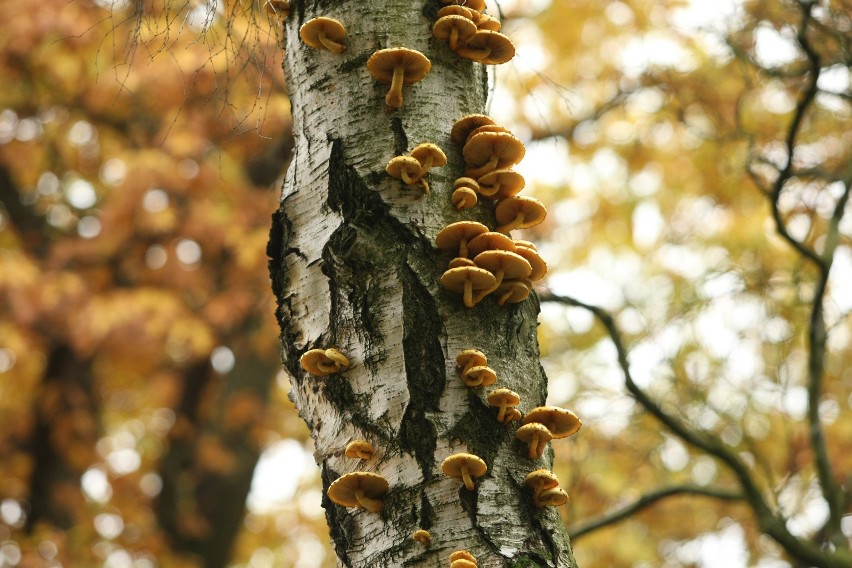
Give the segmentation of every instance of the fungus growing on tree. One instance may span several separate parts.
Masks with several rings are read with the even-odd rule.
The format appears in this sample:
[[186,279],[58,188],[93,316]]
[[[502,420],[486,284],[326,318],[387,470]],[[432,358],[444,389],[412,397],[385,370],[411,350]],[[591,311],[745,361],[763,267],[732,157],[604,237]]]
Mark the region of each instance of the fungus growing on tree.
[[466,266],[471,266],[476,267],[475,263],[472,259],[460,257],[456,257],[451,260],[448,264],[448,269],[456,268]]
[[493,274],[495,278],[495,282],[490,289],[481,291],[478,295],[473,298],[474,303],[478,303],[484,297],[497,289],[505,278],[515,280],[528,278],[532,269],[530,263],[521,256],[513,252],[502,250],[486,250],[475,256],[474,261],[478,267],[486,269]]
[[461,373],[460,377],[462,381],[466,386],[470,387],[489,386],[495,383],[497,376],[495,371],[487,366],[483,365],[473,367]]
[[508,303],[517,303],[521,302],[528,297],[532,289],[532,285],[530,279],[504,279],[496,289],[492,292],[497,298],[498,305],[502,306]]
[[511,134],[500,132],[482,132],[469,137],[463,148],[463,154],[464,160],[468,167],[465,171],[466,176],[478,179],[488,173],[496,169],[505,169],[520,162],[526,152],[523,143]]
[[465,550],[458,550],[451,553],[450,558],[450,562],[455,562],[459,560],[466,560],[476,565],[478,561],[469,551]]
[[345,447],[345,454],[347,457],[368,460],[372,458],[375,452],[374,448],[370,443],[365,440],[353,440]]
[[536,507],[553,506],[560,506],[565,504],[568,499],[567,493],[559,487],[559,482],[557,477],[550,471],[546,469],[538,469],[528,474],[525,479],[525,485],[529,486],[533,491],[533,499]]
[[468,244],[470,240],[484,233],[488,232],[488,228],[484,225],[480,223],[472,221],[461,221],[445,226],[436,236],[435,242],[438,248],[442,250],[452,251],[462,258],[468,258]]
[[521,256],[529,262],[532,268],[532,271],[528,279],[532,281],[537,281],[544,277],[547,271],[547,266],[545,261],[538,253],[536,249],[524,246],[519,246],[516,241],[516,246],[515,253]]
[[445,15],[437,20],[432,28],[433,36],[440,40],[447,40],[450,49],[455,50],[466,42],[477,33],[477,25],[471,18],[460,15]]
[[483,30],[499,32],[502,27],[500,20],[489,15],[485,13],[481,13],[479,18],[476,23],[478,29]]
[[525,196],[513,196],[499,202],[495,210],[495,216],[497,221],[500,225],[495,230],[496,232],[507,233],[514,229],[522,229],[531,227],[540,224],[545,219],[547,212],[543,204],[538,200],[534,198]]
[[477,181],[480,187],[479,192],[483,196],[497,200],[501,200],[516,195],[522,191],[525,186],[525,181],[522,175],[515,170],[507,169],[501,169],[497,170],[493,170],[482,176]]
[[389,161],[386,167],[386,172],[393,177],[402,180],[405,185],[413,185],[419,182],[425,194],[429,192],[429,187],[426,181],[421,178],[421,164],[417,159],[410,156],[396,156]]
[[542,456],[545,446],[553,437],[551,433],[545,425],[534,422],[530,422],[521,426],[516,432],[516,437],[529,445],[529,449],[528,456],[531,460],[540,458]]
[[474,367],[485,365],[487,364],[487,357],[481,351],[474,349],[466,349],[459,353],[456,358],[457,370],[460,376],[462,375]]
[[509,61],[514,57],[515,51],[514,45],[508,37],[499,32],[483,29],[476,32],[464,45],[459,47],[456,51],[460,56],[476,61],[483,64],[492,65],[505,63]]
[[477,22],[481,16],[480,12],[461,5],[449,5],[442,8],[437,11],[437,16],[439,19],[450,15],[455,15],[464,17],[475,23]]
[[511,424],[511,422],[516,421],[522,419],[522,413],[516,408],[512,408],[507,411],[503,421],[504,424],[507,425]]
[[512,409],[520,403],[520,396],[515,392],[506,388],[498,388],[489,393],[486,399],[490,405],[498,408],[497,420],[502,423],[506,416],[507,410]]
[[515,252],[516,246],[513,240],[507,236],[501,233],[489,231],[478,235],[472,239],[468,244],[468,255],[474,257],[483,252],[490,250],[501,250]]
[[347,507],[363,508],[377,514],[382,511],[384,503],[382,498],[389,488],[387,480],[380,475],[368,472],[353,472],[341,476],[330,485],[327,491],[328,497],[336,504]]
[[537,498],[534,498],[534,502],[538,507],[551,506],[557,507],[566,504],[569,498],[567,493],[561,488],[558,487],[553,489],[545,491],[539,494]]
[[464,453],[458,453],[450,456],[443,460],[441,467],[445,475],[456,478],[462,479],[467,490],[471,491],[475,489],[473,478],[484,476],[487,471],[487,465],[482,459],[475,455]]
[[387,105],[392,108],[400,108],[403,103],[402,86],[418,82],[428,74],[431,68],[431,62],[427,57],[418,51],[401,47],[383,49],[376,52],[368,59],[367,66],[370,73],[380,83],[391,84],[385,99]]
[[463,186],[454,190],[451,196],[451,202],[457,210],[462,210],[470,208],[476,205],[478,200],[476,191],[469,187]]
[[430,168],[435,167],[441,167],[447,164],[447,158],[443,151],[436,145],[432,143],[421,143],[410,152],[410,156],[416,159],[420,165],[420,175],[421,177],[427,173]]
[[472,114],[464,116],[456,121],[452,126],[450,134],[452,142],[459,146],[464,146],[468,138],[469,134],[479,127],[487,125],[495,125],[494,121],[486,115],[478,114]]
[[454,561],[451,561],[450,568],[478,568],[478,564],[476,562],[463,558],[461,558]]
[[340,372],[350,366],[350,361],[345,355],[335,348],[327,349],[313,349],[306,352],[300,357],[300,364],[303,369],[312,374],[318,376],[325,376]]
[[423,529],[418,529],[413,533],[411,538],[417,542],[426,546],[429,546],[431,543],[431,534],[427,531]]
[[579,431],[582,425],[582,421],[571,411],[563,408],[550,406],[535,407],[527,413],[523,420],[523,424],[538,423],[545,426],[551,433],[554,439],[560,439],[568,437]]
[[465,267],[451,268],[443,273],[440,280],[442,286],[453,292],[460,293],[463,295],[463,302],[466,307],[471,308],[476,304],[473,294],[475,292],[480,293],[484,290],[492,288],[495,284],[496,280],[493,274],[487,270],[473,266],[463,266]]
[[300,37],[305,44],[313,48],[320,49],[324,49],[339,54],[346,50],[346,45],[340,43],[346,35],[345,28],[342,23],[335,19],[326,17],[318,17],[310,20],[303,24],[300,29]]

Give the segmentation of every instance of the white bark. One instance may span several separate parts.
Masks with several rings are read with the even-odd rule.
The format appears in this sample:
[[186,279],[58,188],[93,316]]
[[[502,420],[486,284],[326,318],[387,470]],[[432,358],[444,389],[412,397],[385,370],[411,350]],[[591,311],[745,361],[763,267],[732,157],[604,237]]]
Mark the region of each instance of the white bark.
[[[550,465],[550,453],[532,463],[511,428],[498,424],[484,397],[488,389],[467,389],[457,376],[454,362],[457,352],[472,347],[483,351],[498,374],[498,384],[522,394],[521,411],[545,403],[546,379],[538,361],[536,336],[537,300],[500,309],[491,298],[469,311],[459,297],[444,290],[437,281],[450,258],[433,247],[435,234],[448,223],[473,218],[494,227],[493,208],[482,206],[460,213],[449,204],[453,181],[463,170],[461,151],[448,140],[451,124],[462,115],[483,111],[486,94],[485,68],[460,58],[430,35],[437,2],[409,1],[368,2],[294,1],[286,27],[286,75],[291,94],[296,147],[270,240],[270,263],[282,327],[283,359],[292,383],[292,398],[311,429],[325,487],[342,474],[362,469],[387,477],[391,487],[381,516],[359,509],[345,509],[323,499],[340,567],[449,566],[449,552],[463,547],[478,557],[480,566],[576,566],[556,509],[536,509],[522,482],[528,471]],[[365,62],[375,50],[398,45],[418,50],[432,59],[432,72],[421,82],[404,88],[404,107],[388,113],[383,100],[388,87],[373,81]],[[384,174],[387,161],[425,141],[437,143],[451,160],[446,167],[429,171],[432,192],[425,196]],[[348,50],[340,55],[309,49],[299,41],[298,28],[315,16],[334,17],[346,25]],[[449,454],[467,450],[486,460],[489,470],[473,493],[441,473],[440,462]],[[298,366],[299,355],[313,347],[338,347],[353,363],[345,373],[323,378],[311,377]],[[370,440],[378,454],[368,462],[344,457],[343,449],[354,437]],[[417,528],[429,529],[434,541],[428,549],[409,538]]]

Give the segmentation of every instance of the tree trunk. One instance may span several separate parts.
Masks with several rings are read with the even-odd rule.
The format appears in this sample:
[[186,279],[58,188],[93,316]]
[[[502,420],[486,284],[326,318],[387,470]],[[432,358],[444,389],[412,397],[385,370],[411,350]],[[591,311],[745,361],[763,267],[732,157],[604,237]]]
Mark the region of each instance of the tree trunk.
[[[500,308],[490,297],[472,309],[464,308],[461,297],[442,288],[438,280],[451,258],[434,247],[435,234],[447,223],[474,219],[494,228],[493,207],[488,203],[460,213],[449,204],[454,180],[464,174],[460,148],[453,146],[448,135],[453,122],[463,115],[483,112],[487,91],[486,68],[459,57],[430,35],[438,2],[294,1],[286,25],[286,75],[291,96],[296,146],[269,244],[270,267],[282,332],[283,362],[292,382],[292,398],[312,432],[325,490],[340,475],[358,470],[380,473],[391,483],[382,514],[334,505],[326,496],[323,500],[340,567],[449,566],[449,552],[466,548],[478,558],[480,566],[576,566],[556,508],[537,509],[523,483],[527,472],[551,465],[550,449],[541,460],[528,460],[526,446],[514,437],[515,427],[496,422],[496,411],[484,399],[489,389],[465,387],[456,373],[455,356],[469,347],[483,351],[498,375],[497,384],[519,392],[523,411],[544,404],[547,381],[539,362],[536,334],[538,303],[534,295],[521,303]],[[433,63],[424,81],[404,87],[404,105],[391,113],[384,102],[388,86],[376,82],[367,71],[366,60],[378,49],[402,46],[422,51]],[[437,143],[449,157],[447,166],[429,171],[430,194],[405,186],[385,173],[386,162],[423,142]],[[339,55],[306,47],[299,39],[299,26],[316,16],[335,17],[347,26],[346,51]],[[455,452],[472,452],[486,461],[489,470],[472,492],[440,471],[442,459]],[[353,363],[347,371],[321,379],[302,371],[298,359],[308,348],[338,347]],[[368,439],[378,450],[371,460],[349,459],[342,454],[349,440]],[[429,548],[411,540],[413,531],[423,528],[432,534]]]

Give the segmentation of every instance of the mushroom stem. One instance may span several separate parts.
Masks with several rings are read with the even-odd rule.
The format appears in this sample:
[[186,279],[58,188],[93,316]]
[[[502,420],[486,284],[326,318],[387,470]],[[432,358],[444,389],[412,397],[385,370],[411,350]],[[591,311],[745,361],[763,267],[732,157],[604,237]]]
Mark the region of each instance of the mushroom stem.
[[458,41],[458,28],[453,25],[450,35],[449,40],[449,47],[453,50],[457,49]]
[[403,103],[402,89],[405,75],[405,68],[401,65],[396,65],[394,69],[391,85],[385,99],[387,106],[394,108],[400,108]]
[[364,508],[372,512],[377,514],[381,512],[383,508],[383,501],[379,499],[375,499],[367,497],[364,495],[363,491],[359,490],[355,492],[356,501]]
[[412,185],[418,181],[418,178],[410,175],[407,169],[404,166],[400,171],[402,179],[406,185]]
[[419,180],[420,183],[424,194],[428,194],[430,190],[430,189],[429,185],[427,181],[421,177]]
[[493,292],[499,287],[502,282],[504,275],[505,271],[501,269],[494,273],[495,279],[495,284],[479,293],[475,299],[474,297],[474,303],[478,303],[485,297],[489,294]]
[[507,406],[508,405],[504,402],[500,404],[499,411],[497,417],[498,422],[503,422],[506,412]]
[[477,179],[496,169],[499,159],[497,155],[492,155],[488,162],[480,166],[468,168],[465,173],[468,177],[477,178]]
[[341,53],[346,50],[346,46],[342,44],[336,42],[328,38],[324,32],[320,32],[318,36],[319,41],[330,51],[334,53]]
[[339,371],[339,365],[333,362],[331,363],[326,363],[321,361],[316,364],[318,369],[325,373],[335,373]]
[[426,174],[431,167],[433,163],[433,157],[431,153],[426,155],[425,162],[421,162],[420,175],[421,177]]
[[538,435],[534,435],[530,442],[528,456],[530,460],[538,459],[543,451],[539,452],[539,444],[540,440]]
[[463,238],[459,244],[459,257],[464,258],[468,258],[468,238]]
[[472,308],[476,303],[473,299],[473,284],[471,280],[466,280],[464,289],[463,296],[464,305],[468,308]]
[[465,486],[467,490],[472,491],[475,489],[475,486],[472,479],[469,474],[468,468],[464,465],[461,469],[462,476]]
[[508,234],[512,230],[516,228],[521,225],[524,221],[525,215],[520,211],[513,220],[506,224],[496,228],[494,232],[499,232],[504,234]]
[[480,194],[486,197],[491,197],[495,195],[499,190],[501,184],[498,177],[498,180],[492,185],[480,185]]

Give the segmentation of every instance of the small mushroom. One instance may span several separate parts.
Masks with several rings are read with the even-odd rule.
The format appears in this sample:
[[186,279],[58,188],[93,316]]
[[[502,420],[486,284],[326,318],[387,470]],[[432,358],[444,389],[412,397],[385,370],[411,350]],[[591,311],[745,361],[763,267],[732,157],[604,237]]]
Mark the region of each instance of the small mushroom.
[[505,418],[507,410],[516,407],[520,402],[520,396],[515,392],[506,388],[498,388],[489,393],[486,399],[490,405],[499,408],[497,419],[499,422],[503,422]]
[[531,488],[536,497],[540,492],[558,487],[559,483],[558,478],[550,470],[541,468],[530,472],[525,478],[525,485]]
[[488,228],[483,224],[473,221],[461,221],[445,226],[436,236],[436,245],[439,249],[452,251],[460,257],[465,258],[469,257],[468,250],[468,242],[479,235],[488,232]]
[[525,186],[525,181],[522,175],[515,170],[507,169],[494,170],[480,177],[477,181],[480,187],[480,193],[485,196],[497,200],[501,200],[516,195],[522,191]]
[[493,293],[497,298],[498,305],[502,306],[508,303],[520,303],[528,297],[532,289],[532,285],[530,279],[504,279]]
[[356,458],[364,460],[368,460],[372,458],[375,452],[374,448],[370,443],[365,440],[353,440],[345,447],[345,455],[350,458]]
[[477,24],[470,19],[462,15],[447,15],[438,19],[432,27],[433,36],[440,40],[447,40],[449,45],[450,49],[455,50],[459,47],[459,41],[463,44],[473,37],[477,32]]
[[547,213],[546,209],[540,201],[534,198],[525,196],[513,196],[499,202],[495,210],[495,215],[497,222],[501,224],[495,230],[496,232],[505,233],[515,229],[522,229],[532,227],[539,224],[544,221]]
[[437,16],[439,19],[446,16],[453,15],[463,16],[475,23],[482,17],[480,12],[461,5],[450,5],[442,8],[437,11]]
[[420,176],[422,177],[432,167],[441,167],[447,164],[447,158],[443,151],[436,145],[432,143],[421,143],[410,152],[410,156],[416,159],[420,164]]
[[300,357],[300,364],[303,369],[312,374],[318,376],[325,376],[340,372],[350,366],[350,361],[345,355],[335,348],[327,349],[313,349],[306,352]]
[[450,563],[455,562],[459,560],[467,560],[475,565],[477,564],[477,560],[469,551],[465,550],[457,550],[450,554]]
[[520,420],[523,416],[521,412],[516,408],[511,408],[506,412],[506,416],[504,418],[503,423],[508,426],[514,421]]
[[459,559],[451,562],[450,568],[478,568],[478,563],[462,558]]
[[516,241],[516,248],[515,252],[527,260],[531,264],[532,270],[528,280],[534,281],[538,281],[546,275],[547,271],[547,265],[543,258],[538,254],[537,250],[528,247],[518,246]]
[[494,31],[499,32],[502,26],[500,20],[489,15],[484,13],[482,13],[476,23],[478,29],[483,30]]
[[461,374],[461,379],[464,384],[469,387],[489,386],[495,383],[497,376],[495,371],[487,366],[483,365],[473,367]]
[[428,74],[431,68],[431,62],[427,57],[418,51],[401,47],[378,50],[368,59],[367,66],[370,73],[377,81],[391,85],[385,99],[387,105],[392,108],[399,108],[403,105],[402,87],[419,81]]
[[526,240],[515,239],[514,242],[517,247],[527,248],[537,252],[538,250],[536,246],[533,242]]
[[426,546],[429,546],[431,543],[431,534],[427,531],[423,529],[418,529],[413,533],[411,538],[417,542]]
[[483,29],[476,32],[477,33],[462,46],[455,51],[461,56],[488,65],[501,64],[509,61],[515,56],[515,49],[514,45],[508,37],[499,32]]
[[443,472],[448,476],[462,479],[467,490],[471,491],[476,489],[472,478],[483,476],[487,471],[487,465],[482,459],[475,455],[464,453],[458,453],[450,456],[443,460],[441,467]]
[[428,192],[428,185],[424,185],[425,181],[421,177],[421,164],[416,158],[409,156],[396,156],[389,161],[386,167],[386,172],[393,177],[397,179],[401,179],[406,185],[413,185],[419,182],[424,186],[424,192]]
[[489,231],[476,236],[472,239],[468,245],[468,255],[474,257],[485,251],[492,250],[502,250],[515,252],[516,246],[513,240],[507,236],[501,233]]
[[495,125],[495,121],[486,115],[478,114],[473,114],[464,116],[456,121],[453,125],[450,133],[452,142],[459,146],[464,146],[468,138],[469,134],[478,128],[487,125]]
[[505,278],[515,280],[528,278],[532,270],[530,263],[524,258],[516,253],[502,250],[487,250],[480,253],[474,257],[474,261],[478,267],[486,269],[495,276],[495,283],[490,289],[481,291],[478,296],[473,297],[474,303],[478,303],[484,297],[497,289]]
[[468,167],[465,171],[466,176],[478,179],[488,173],[496,169],[505,169],[520,162],[525,153],[524,145],[520,140],[511,134],[500,132],[482,132],[469,137],[463,148],[463,157]]
[[528,458],[532,460],[540,458],[542,455],[546,444],[552,439],[552,434],[545,425],[534,422],[530,422],[521,426],[516,432],[516,437],[529,444]]
[[560,439],[568,437],[579,431],[582,425],[582,421],[571,411],[563,408],[550,406],[544,406],[531,409],[524,418],[523,424],[536,423],[544,425],[551,432],[553,439]]
[[465,266],[469,266],[476,267],[475,263],[472,259],[460,257],[456,257],[449,262],[448,267],[449,269],[461,267]]
[[451,196],[451,202],[456,209],[459,210],[467,209],[475,206],[478,200],[476,191],[468,187],[460,187],[455,189]]
[[440,281],[443,286],[452,292],[462,293],[465,307],[471,308],[475,305],[473,293],[493,288],[496,280],[493,274],[487,270],[481,268],[469,266],[449,269],[442,274]]
[[481,351],[474,349],[466,349],[459,353],[456,358],[457,370],[459,371],[459,375],[461,376],[472,368],[478,366],[487,365],[487,357]]
[[346,507],[360,507],[377,514],[381,512],[384,504],[382,497],[387,492],[389,485],[386,479],[380,475],[368,472],[353,472],[341,476],[330,485],[327,492],[328,497],[336,504]]
[[535,504],[539,507],[550,506],[561,506],[567,503],[569,499],[568,494],[561,488],[557,487],[557,488],[547,490],[540,493],[534,499]]
[[304,43],[309,46],[318,49],[324,49],[339,54],[346,50],[346,45],[340,43],[346,35],[345,28],[341,22],[335,19],[326,17],[318,17],[310,20],[301,26],[300,31],[300,36]]

